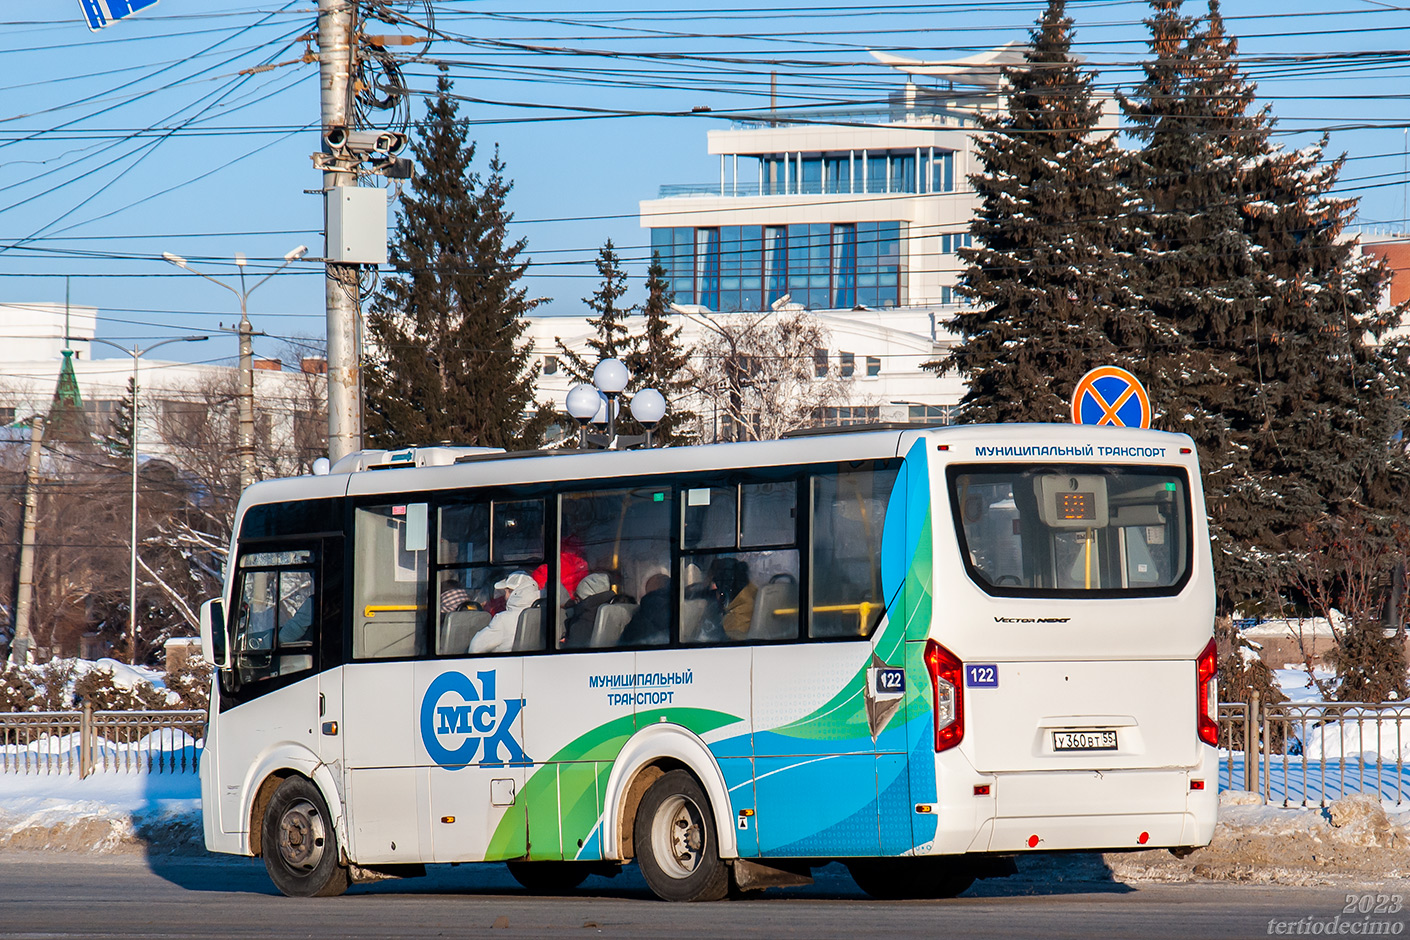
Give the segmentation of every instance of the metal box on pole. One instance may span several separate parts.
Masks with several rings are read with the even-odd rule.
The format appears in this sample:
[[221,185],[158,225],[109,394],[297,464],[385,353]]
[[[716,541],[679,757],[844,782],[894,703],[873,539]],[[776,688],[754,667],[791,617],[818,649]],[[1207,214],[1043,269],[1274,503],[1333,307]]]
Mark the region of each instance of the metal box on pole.
[[333,187],[326,192],[326,257],[329,262],[355,264],[387,264],[387,211],[386,190],[373,187]]

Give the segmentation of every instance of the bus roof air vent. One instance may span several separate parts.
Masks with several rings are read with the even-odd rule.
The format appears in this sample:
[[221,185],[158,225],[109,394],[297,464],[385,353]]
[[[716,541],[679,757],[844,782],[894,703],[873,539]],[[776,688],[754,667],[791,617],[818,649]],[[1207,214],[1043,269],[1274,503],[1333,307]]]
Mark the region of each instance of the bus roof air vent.
[[450,466],[460,457],[504,453],[501,448],[465,446],[437,445],[439,446],[413,447],[392,450],[363,450],[343,457],[331,467],[331,473],[348,473],[369,470],[378,470],[417,467]]

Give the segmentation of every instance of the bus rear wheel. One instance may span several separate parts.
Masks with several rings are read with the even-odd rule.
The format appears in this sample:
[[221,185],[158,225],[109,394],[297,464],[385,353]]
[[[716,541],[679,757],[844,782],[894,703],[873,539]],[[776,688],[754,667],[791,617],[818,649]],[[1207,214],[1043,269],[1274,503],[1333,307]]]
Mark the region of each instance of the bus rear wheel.
[[508,871],[518,883],[534,894],[559,894],[574,890],[592,873],[590,864],[579,862],[553,861],[527,862],[512,861],[507,863]]
[[975,880],[976,874],[956,859],[903,857],[890,858],[857,859],[846,862],[848,868],[858,886],[871,897],[881,900],[953,898],[969,888]]
[[317,788],[306,778],[294,776],[282,781],[267,806],[262,823],[262,853],[267,871],[273,883],[284,895],[292,897],[329,897],[344,894],[350,881],[347,868],[339,864],[339,854],[333,824],[325,802]]
[[663,900],[692,902],[720,900],[728,894],[729,881],[727,868],[719,856],[717,835],[709,801],[697,780],[686,770],[673,770],[659,777],[645,793],[636,813],[633,839],[636,858],[644,878],[653,892]]

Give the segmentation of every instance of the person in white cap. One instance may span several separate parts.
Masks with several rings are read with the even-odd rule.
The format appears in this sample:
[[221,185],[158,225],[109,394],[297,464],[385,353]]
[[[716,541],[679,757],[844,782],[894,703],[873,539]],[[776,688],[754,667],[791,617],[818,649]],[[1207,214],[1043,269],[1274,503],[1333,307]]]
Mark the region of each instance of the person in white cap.
[[495,591],[506,591],[505,609],[495,615],[485,627],[474,635],[469,648],[469,653],[507,652],[513,650],[521,613],[532,606],[539,597],[539,587],[530,575],[522,571],[516,571],[494,585]]

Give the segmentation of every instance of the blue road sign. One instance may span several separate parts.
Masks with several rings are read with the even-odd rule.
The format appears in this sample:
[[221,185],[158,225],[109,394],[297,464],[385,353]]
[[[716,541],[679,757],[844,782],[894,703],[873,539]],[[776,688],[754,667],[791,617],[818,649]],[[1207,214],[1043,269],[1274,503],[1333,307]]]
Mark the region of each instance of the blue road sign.
[[91,31],[98,31],[113,21],[127,17],[156,4],[159,0],[78,0]]
[[1074,424],[1091,425],[1107,425],[1132,428],[1150,428],[1151,408],[1148,396],[1142,385],[1130,372],[1115,366],[1102,366],[1090,371],[1077,383],[1072,400],[1072,420]]

